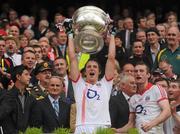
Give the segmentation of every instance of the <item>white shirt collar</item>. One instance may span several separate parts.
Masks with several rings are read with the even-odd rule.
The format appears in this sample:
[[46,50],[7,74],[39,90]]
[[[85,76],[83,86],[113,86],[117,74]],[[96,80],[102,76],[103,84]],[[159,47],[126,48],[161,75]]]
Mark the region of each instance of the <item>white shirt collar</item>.
[[131,97],[126,94],[126,93],[122,92],[122,93],[126,99],[128,102],[130,98]]

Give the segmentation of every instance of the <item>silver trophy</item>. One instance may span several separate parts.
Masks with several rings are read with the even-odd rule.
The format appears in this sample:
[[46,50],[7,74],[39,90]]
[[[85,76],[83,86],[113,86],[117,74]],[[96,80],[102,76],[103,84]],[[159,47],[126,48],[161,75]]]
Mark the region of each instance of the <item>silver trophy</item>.
[[76,10],[72,17],[74,28],[75,35],[75,39],[74,39],[76,47],[78,47],[79,50],[84,53],[88,53],[91,54],[99,52],[103,47],[104,43],[103,34],[106,33],[109,22],[110,24],[110,19],[108,14],[107,14],[101,9],[97,7],[93,6],[85,6]]

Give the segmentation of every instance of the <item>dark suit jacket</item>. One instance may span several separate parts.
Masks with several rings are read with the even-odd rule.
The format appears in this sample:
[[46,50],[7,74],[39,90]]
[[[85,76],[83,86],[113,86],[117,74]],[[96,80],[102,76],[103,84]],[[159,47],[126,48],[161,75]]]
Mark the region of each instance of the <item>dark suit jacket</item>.
[[122,93],[123,92],[118,91],[117,93],[118,94],[110,97],[109,106],[111,121],[112,127],[114,128],[118,128],[122,127],[126,124],[128,123],[129,115],[129,105],[126,99]]
[[47,95],[45,98],[38,101],[37,110],[36,116],[37,116],[35,120],[36,121],[38,126],[36,127],[41,127],[43,128],[43,132],[48,133],[49,133],[53,132],[55,128],[61,128],[59,127],[68,128],[70,127],[69,123],[70,117],[70,105],[66,103],[60,99],[59,100],[59,114],[58,118],[53,107]]
[[19,94],[19,90],[14,86],[13,88],[6,93],[1,104],[0,105],[0,119],[2,122],[2,126],[4,133],[5,134],[15,134],[20,132],[18,131],[25,131],[28,126],[33,126],[33,117],[33,113],[32,115],[35,105],[36,107],[36,102],[35,98],[30,95],[27,91],[24,93],[25,97],[24,108],[23,110],[21,102],[18,96]]
[[[123,47],[125,48],[126,40],[126,30],[124,30],[120,31],[119,33],[117,33],[121,38]],[[132,45],[136,38],[136,34],[137,30],[135,28],[132,33],[131,31],[130,38],[130,44],[132,48]],[[130,54],[131,50],[131,47],[130,50],[128,50],[126,49],[127,54],[130,55],[131,53]]]

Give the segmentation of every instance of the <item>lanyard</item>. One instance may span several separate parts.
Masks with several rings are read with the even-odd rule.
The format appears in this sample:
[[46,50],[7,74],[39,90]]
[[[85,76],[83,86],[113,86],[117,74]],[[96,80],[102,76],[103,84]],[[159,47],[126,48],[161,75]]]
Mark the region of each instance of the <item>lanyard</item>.
[[4,64],[4,59],[1,59],[2,71],[6,70],[5,69]]

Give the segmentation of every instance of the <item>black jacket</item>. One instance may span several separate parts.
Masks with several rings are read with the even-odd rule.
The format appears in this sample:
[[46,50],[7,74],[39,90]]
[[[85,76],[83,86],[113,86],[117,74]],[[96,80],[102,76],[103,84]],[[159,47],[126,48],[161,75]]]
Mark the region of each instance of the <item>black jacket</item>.
[[36,102],[35,98],[30,95],[27,91],[24,93],[25,97],[24,106],[24,110],[23,108],[20,100],[18,96],[19,95],[19,91],[15,86],[10,90],[9,90],[3,98],[2,102],[0,105],[0,119],[2,122],[2,126],[4,133],[5,134],[15,134],[19,132],[20,131],[25,131],[28,126],[33,126],[33,115],[32,115]]
[[118,128],[122,127],[128,123],[129,117],[129,105],[125,97],[122,93],[123,92],[118,91],[116,95],[110,97],[109,108],[110,112],[111,122],[113,128]]
[[47,95],[45,98],[38,101],[38,103],[37,108],[36,108],[38,112],[36,114],[37,117],[36,118],[37,127],[41,127],[43,128],[43,132],[48,133],[49,133],[53,132],[55,128],[63,127],[64,128],[69,128],[70,112],[70,105],[59,99],[59,114],[58,118],[53,107]]

